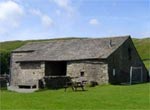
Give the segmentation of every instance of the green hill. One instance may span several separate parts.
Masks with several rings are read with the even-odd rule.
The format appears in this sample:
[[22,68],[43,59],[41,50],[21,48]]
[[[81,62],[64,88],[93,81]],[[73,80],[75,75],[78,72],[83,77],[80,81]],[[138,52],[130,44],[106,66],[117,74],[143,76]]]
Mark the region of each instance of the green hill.
[[145,65],[149,70],[150,68],[150,38],[146,38],[142,39],[133,39],[134,44],[139,54]]
[[[35,40],[19,41],[12,41],[4,42],[0,42],[0,54],[1,70],[1,74],[6,73],[4,72],[8,73],[9,71],[9,67],[10,53],[11,51],[29,42],[37,42],[41,41],[39,42],[45,41],[60,40],[77,39],[75,38],[62,38],[58,39],[49,39],[39,40]],[[138,52],[147,68],[150,68],[150,38],[145,38],[143,39],[133,39],[133,41]]]
[[148,59],[149,58],[150,60],[150,38],[146,38],[144,39],[133,39],[134,44],[139,53],[139,55],[140,55],[142,59]]

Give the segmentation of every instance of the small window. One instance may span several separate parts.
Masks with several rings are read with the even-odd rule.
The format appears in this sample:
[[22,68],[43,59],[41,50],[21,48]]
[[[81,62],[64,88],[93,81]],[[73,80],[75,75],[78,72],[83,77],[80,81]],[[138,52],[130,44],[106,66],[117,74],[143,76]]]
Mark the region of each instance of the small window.
[[84,72],[80,72],[80,76],[83,77],[84,76]]
[[116,76],[116,71],[113,67],[113,76]]
[[128,58],[130,61],[132,57],[131,54],[131,48],[128,48]]

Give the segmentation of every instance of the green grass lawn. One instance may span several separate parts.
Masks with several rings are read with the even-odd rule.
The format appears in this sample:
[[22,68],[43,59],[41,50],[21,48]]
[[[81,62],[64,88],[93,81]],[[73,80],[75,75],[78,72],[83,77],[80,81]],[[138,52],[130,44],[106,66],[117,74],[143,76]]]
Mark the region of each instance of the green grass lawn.
[[100,110],[104,109],[111,110],[134,110],[132,109],[141,110],[150,110],[150,83],[145,83],[147,84],[140,84],[128,86],[126,85],[105,85],[94,87],[86,87],[87,91],[81,91],[73,92],[70,87],[65,93],[64,89],[54,90],[45,90],[37,92],[27,94],[11,92],[6,90],[2,90],[0,93],[1,98],[1,102],[0,104],[1,110],[52,110]]

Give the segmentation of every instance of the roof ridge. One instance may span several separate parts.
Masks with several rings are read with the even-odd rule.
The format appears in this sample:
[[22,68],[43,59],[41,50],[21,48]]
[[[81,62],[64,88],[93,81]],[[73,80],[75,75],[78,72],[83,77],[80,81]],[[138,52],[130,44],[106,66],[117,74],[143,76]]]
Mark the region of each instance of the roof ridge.
[[38,41],[33,41],[35,42],[32,41],[25,44],[34,44],[32,43],[37,44],[35,43],[39,44],[37,43],[43,43],[56,42],[64,41],[77,40],[87,40],[96,39],[94,40],[99,39],[104,39],[117,38],[123,38],[127,37],[127,38],[131,36],[129,35],[123,35],[119,36],[112,36],[98,37],[92,37],[84,38],[86,37],[80,38],[74,38],[66,39],[68,38],[64,39],[56,39],[58,38],[54,39],[49,39],[45,41],[40,40]]

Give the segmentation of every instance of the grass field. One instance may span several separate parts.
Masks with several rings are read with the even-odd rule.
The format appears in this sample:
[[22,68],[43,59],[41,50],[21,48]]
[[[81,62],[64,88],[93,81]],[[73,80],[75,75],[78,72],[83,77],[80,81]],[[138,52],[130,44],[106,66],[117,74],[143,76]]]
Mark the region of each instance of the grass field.
[[105,85],[94,87],[87,87],[86,90],[88,91],[82,91],[72,92],[71,88],[66,91],[68,92],[64,92],[64,89],[54,90],[43,90],[43,91],[26,94],[20,93],[11,92],[6,90],[2,90],[0,93],[1,98],[1,102],[0,104],[1,110],[52,110],[104,110],[102,109],[109,110],[150,110],[150,83],[145,83],[147,84],[140,84],[128,86],[126,85]]

